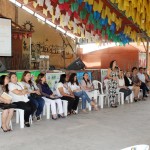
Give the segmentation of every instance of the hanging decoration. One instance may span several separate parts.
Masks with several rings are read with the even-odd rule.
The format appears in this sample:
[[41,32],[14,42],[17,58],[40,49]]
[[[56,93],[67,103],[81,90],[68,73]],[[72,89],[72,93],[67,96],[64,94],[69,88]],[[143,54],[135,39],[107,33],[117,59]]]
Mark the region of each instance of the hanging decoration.
[[[46,16],[50,13],[52,21],[53,23],[57,22],[59,26],[66,29],[71,31],[74,34],[83,38],[87,38],[89,42],[94,40],[95,41],[113,41],[122,45],[128,44],[131,41],[137,41],[137,31],[138,33],[137,26],[135,29],[134,27],[129,25],[125,25],[122,16],[118,15],[117,14],[108,4],[107,6],[105,0],[71,0],[73,1],[65,0],[37,0],[37,2],[33,2],[33,7],[36,9],[37,5],[42,6],[46,6],[47,8],[48,9],[43,8],[43,14]],[[117,4],[117,6],[120,10],[125,11],[125,15],[129,18],[129,22],[131,20],[135,23],[139,25],[143,31],[145,31],[149,36],[150,34],[150,30],[147,29],[150,25],[150,14],[148,17],[148,13],[150,10],[150,3],[146,0],[131,0],[133,1],[125,0],[127,1],[119,0],[110,0],[112,4]]]

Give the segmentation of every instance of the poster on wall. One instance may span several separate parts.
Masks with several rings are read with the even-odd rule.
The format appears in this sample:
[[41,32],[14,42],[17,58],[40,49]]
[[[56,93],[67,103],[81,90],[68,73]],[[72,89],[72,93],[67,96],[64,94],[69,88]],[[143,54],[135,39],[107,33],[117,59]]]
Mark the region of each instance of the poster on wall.
[[139,67],[143,67],[146,68],[146,53],[139,53]]
[[54,91],[56,90],[56,84],[59,82],[61,74],[65,74],[65,72],[60,72],[62,73],[46,73],[46,77],[47,83],[53,92]]
[[[83,74],[86,72],[77,72],[77,78],[79,83],[81,83],[82,78],[83,80]],[[92,80],[92,75],[90,71],[87,72],[90,80]]]

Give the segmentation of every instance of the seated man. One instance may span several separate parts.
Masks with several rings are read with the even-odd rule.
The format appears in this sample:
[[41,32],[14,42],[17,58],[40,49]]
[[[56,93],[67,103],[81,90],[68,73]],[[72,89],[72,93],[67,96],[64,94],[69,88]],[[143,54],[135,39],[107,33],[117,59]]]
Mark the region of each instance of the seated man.
[[145,76],[143,72],[144,72],[144,70],[141,66],[139,69],[139,71],[137,75],[139,79],[141,82],[140,88],[143,90],[143,98],[145,97],[149,97],[146,95],[146,92],[149,92],[149,90],[146,85],[145,83],[146,81]]

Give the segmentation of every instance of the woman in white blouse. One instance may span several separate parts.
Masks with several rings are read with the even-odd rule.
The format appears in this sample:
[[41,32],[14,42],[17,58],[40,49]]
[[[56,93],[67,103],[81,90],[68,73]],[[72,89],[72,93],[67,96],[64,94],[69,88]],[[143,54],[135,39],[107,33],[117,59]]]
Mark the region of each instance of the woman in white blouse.
[[29,120],[29,116],[33,114],[33,113],[36,109],[35,105],[30,102],[27,96],[28,92],[25,88],[24,90],[24,87],[20,86],[22,85],[18,83],[18,81],[17,77],[15,73],[10,73],[9,75],[10,81],[8,85],[9,93],[12,97],[12,102],[17,105],[17,108],[22,109],[25,111],[24,116],[25,121],[25,125],[26,127],[30,127]]
[[89,76],[87,72],[86,71],[83,75],[83,80],[81,80],[81,84],[80,84],[82,89],[85,91],[90,98],[91,99],[95,98],[94,97],[94,93],[95,93],[93,84],[92,83],[90,79],[89,80]]
[[68,85],[75,96],[81,97],[82,99],[82,108],[83,112],[86,112],[86,101],[89,101],[87,102],[91,104],[91,106],[95,109],[93,110],[98,110],[97,106],[95,102],[96,101],[91,100],[84,90],[80,89],[82,88],[80,87],[78,82],[76,73],[72,73],[70,76]]
[[[1,103],[6,104],[11,104],[12,102],[12,100],[11,99],[7,99],[2,96],[2,95],[4,92],[8,93],[8,86],[9,80],[8,76],[4,75],[3,74],[0,78],[0,105]],[[1,127],[5,133],[6,132],[11,131],[10,125],[10,121],[13,115],[14,110],[13,108],[11,109],[4,109],[2,112],[2,123]]]
[[36,109],[36,115],[35,113],[36,117],[37,121],[38,121],[42,118],[40,116],[43,111],[43,109],[45,102],[41,95],[40,91],[35,82],[33,80],[32,82],[31,73],[28,71],[24,71],[23,75],[22,76],[21,82],[25,89],[27,89],[28,93],[28,98],[30,99],[31,103],[33,103],[36,107],[37,111]]
[[119,91],[124,93],[124,100],[126,100],[126,97],[130,95],[132,92],[127,86],[125,86],[124,74],[122,70],[120,70],[120,72],[118,82],[118,86],[120,90]]
[[69,90],[67,82],[67,78],[66,74],[62,74],[60,77],[60,79],[57,85],[56,92],[57,90],[57,95],[63,100],[69,101],[68,102],[68,115],[75,114],[76,114],[76,110],[78,106],[79,98],[74,96],[72,92]]

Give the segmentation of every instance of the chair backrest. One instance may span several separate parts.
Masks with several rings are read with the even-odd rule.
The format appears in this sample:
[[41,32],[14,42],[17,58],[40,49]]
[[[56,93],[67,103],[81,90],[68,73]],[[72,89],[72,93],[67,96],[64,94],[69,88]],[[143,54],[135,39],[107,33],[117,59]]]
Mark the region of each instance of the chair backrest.
[[106,89],[106,93],[108,94],[108,88],[109,86],[108,85],[109,79],[105,79],[104,81],[104,85]]
[[104,94],[103,90],[103,86],[101,82],[97,80],[93,80],[93,83],[94,89],[98,89],[100,94]]
[[135,150],[133,149],[138,150],[149,150],[149,145],[134,145],[136,146],[132,146],[127,148],[121,149],[124,150],[133,150],[131,149]]

